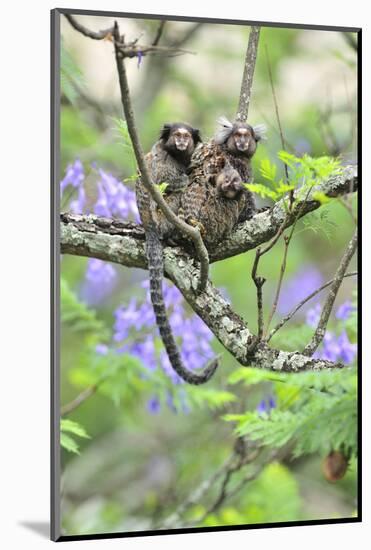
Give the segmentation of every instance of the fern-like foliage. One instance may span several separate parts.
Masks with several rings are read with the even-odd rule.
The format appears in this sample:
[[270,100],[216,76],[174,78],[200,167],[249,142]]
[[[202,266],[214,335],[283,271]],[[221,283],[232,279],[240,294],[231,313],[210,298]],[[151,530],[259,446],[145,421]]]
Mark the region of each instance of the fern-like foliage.
[[[276,202],[284,197],[291,191],[298,190],[296,200],[303,199],[311,188],[317,185],[340,171],[340,161],[335,158],[324,156],[315,158],[305,155],[302,157],[298,157],[285,151],[279,151],[278,158],[289,168],[289,183],[282,178],[277,179],[277,166],[268,159],[263,159],[260,164],[260,174],[267,183],[246,183],[244,187],[264,198],[269,198]],[[322,204],[326,204],[332,200],[320,192],[315,192],[313,198]]]
[[61,433],[60,438],[61,445],[64,449],[68,451],[76,454],[80,454],[79,445],[74,438],[77,437],[89,439],[90,437],[83,426],[77,422],[67,419],[61,419],[60,424],[60,429]]
[[81,70],[76,63],[71,54],[66,48],[62,39],[61,48],[61,65],[60,74],[61,88],[62,92],[74,106],[79,95],[79,91],[85,87],[85,82],[83,74]]
[[78,299],[77,295],[73,292],[64,278],[61,278],[60,285],[60,292],[61,310],[60,314],[62,323],[68,325],[69,329],[75,332],[86,333],[95,333],[101,340],[106,336],[107,332],[103,322],[98,319],[95,310],[88,307]]
[[277,397],[277,407],[268,412],[248,411],[243,414],[231,414],[223,416],[225,420],[236,422],[236,433],[240,436],[244,436],[268,446],[279,448],[291,441],[294,456],[317,452],[324,454],[340,448],[349,457],[357,455],[357,384],[356,371],[353,367],[331,371],[292,373],[273,373],[251,368],[240,368],[230,376],[229,383],[234,384],[241,382],[248,386],[268,381],[272,383],[273,390]]

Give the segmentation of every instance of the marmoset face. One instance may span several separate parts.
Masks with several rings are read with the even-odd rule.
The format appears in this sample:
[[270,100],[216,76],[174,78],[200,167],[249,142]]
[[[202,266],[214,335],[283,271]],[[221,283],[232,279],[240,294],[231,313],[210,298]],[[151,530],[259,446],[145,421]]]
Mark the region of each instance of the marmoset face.
[[173,138],[175,146],[179,151],[185,151],[190,145],[190,143],[193,148],[193,138],[191,134],[187,129],[183,128],[177,128],[172,134],[169,139]]

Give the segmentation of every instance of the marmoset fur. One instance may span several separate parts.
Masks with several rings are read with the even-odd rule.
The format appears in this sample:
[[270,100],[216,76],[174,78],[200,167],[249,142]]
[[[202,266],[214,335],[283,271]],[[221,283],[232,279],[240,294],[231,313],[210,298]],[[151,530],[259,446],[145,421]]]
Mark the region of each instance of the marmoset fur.
[[189,171],[190,182],[182,194],[180,212],[185,221],[200,228],[205,244],[209,249],[231,233],[235,225],[250,218],[257,211],[252,193],[242,185],[252,180],[251,159],[257,149],[257,144],[263,137],[263,126],[253,127],[244,123],[232,123],[222,117],[219,121],[220,128],[212,140],[198,147],[193,154]]
[[[211,361],[201,373],[195,373],[189,370],[184,366],[169,323],[163,296],[162,285],[164,268],[163,263],[163,250],[162,239],[169,237],[174,232],[174,228],[166,219],[153,200],[149,196],[139,178],[136,189],[138,208],[145,231],[150,284],[150,295],[159,331],[171,364],[177,374],[185,381],[191,384],[201,384],[206,382],[210,379],[218,365],[216,361]],[[173,124],[165,124],[161,132],[159,141],[153,146],[151,152],[146,155],[146,160],[151,178],[152,184],[166,183],[166,200],[175,213],[178,213],[180,202],[188,183],[187,170],[192,154],[201,138],[198,130],[184,123],[175,123]]]

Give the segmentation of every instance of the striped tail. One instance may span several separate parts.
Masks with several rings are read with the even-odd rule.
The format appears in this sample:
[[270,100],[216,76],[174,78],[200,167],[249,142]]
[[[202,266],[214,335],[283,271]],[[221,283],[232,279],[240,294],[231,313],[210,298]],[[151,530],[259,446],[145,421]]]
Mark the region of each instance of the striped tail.
[[167,315],[164,301],[162,288],[163,274],[163,249],[162,244],[154,228],[146,228],[146,245],[148,261],[150,285],[150,295],[156,319],[160,334],[171,364],[174,370],[185,382],[195,385],[206,383],[213,375],[218,366],[218,360],[214,359],[208,363],[203,371],[199,373],[195,373],[189,370],[184,366],[177,347]]

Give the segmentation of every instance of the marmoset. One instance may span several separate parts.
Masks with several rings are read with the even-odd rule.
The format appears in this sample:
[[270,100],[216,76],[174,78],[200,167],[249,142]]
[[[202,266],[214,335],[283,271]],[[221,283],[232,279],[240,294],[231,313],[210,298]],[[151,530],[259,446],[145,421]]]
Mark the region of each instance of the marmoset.
[[[210,362],[201,373],[195,373],[187,369],[183,364],[168,319],[162,291],[163,271],[163,248],[162,239],[168,237],[173,233],[175,228],[166,219],[138,179],[136,187],[137,204],[146,235],[146,251],[148,262],[150,286],[150,295],[159,331],[171,364],[177,374],[185,381],[191,384],[201,384],[207,382],[212,376],[218,365],[216,360]],[[166,183],[166,199],[170,207],[177,214],[182,196],[188,183],[187,169],[193,152],[201,139],[199,131],[184,123],[175,123],[173,124],[165,124],[161,132],[159,141],[153,146],[151,152],[146,155],[146,161],[151,178],[152,184]]]
[[213,246],[229,235],[236,224],[250,218],[257,211],[252,193],[242,184],[252,180],[251,159],[257,149],[257,143],[263,138],[263,126],[254,127],[243,123],[232,123],[222,117],[218,122],[221,127],[211,141],[200,146],[196,149],[192,157],[189,172],[189,184],[182,194],[179,212],[186,222],[199,227],[205,244],[209,248]]

